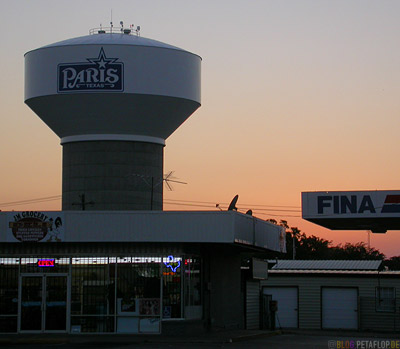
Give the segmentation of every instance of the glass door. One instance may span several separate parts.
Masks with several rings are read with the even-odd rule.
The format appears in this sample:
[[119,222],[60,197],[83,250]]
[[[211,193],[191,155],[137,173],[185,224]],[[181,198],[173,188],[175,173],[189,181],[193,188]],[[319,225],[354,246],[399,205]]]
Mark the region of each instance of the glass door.
[[67,303],[67,276],[56,276],[46,275],[45,278],[45,292],[43,301],[44,303],[44,319],[45,331],[66,331]]
[[21,293],[20,327],[20,331],[43,332],[55,331],[60,332],[66,331],[67,307],[67,275],[37,275],[35,276],[21,276]]
[[21,331],[42,331],[42,319],[43,297],[43,276],[35,276],[33,277],[22,277],[21,286],[21,320],[20,327]]

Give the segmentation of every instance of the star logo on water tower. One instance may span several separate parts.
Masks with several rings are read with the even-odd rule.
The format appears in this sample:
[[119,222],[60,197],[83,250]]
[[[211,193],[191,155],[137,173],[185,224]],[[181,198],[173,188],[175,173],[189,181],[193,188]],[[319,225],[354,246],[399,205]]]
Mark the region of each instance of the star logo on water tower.
[[88,58],[86,59],[90,62],[98,65],[99,69],[105,69],[107,64],[113,63],[117,60],[119,59],[117,58],[107,58],[104,51],[103,47],[102,47],[99,54],[98,58]]

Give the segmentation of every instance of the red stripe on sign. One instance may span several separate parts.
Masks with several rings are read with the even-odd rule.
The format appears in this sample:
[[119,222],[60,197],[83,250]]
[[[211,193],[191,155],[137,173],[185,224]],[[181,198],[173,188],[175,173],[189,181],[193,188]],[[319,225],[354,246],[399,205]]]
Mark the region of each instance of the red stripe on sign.
[[386,203],[389,204],[395,204],[400,203],[400,195],[387,195],[385,202],[386,205]]

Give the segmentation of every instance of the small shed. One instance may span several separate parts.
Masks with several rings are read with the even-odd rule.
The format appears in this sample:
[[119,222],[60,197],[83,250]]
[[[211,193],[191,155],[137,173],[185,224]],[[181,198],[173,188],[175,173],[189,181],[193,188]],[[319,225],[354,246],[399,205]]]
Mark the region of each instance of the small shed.
[[384,270],[381,261],[371,260],[280,260],[271,262],[267,280],[261,281],[261,289],[262,295],[268,295],[278,302],[278,308],[275,321],[277,327],[286,328],[315,329],[335,329],[358,330],[393,331],[400,330],[400,303],[396,301],[400,294],[400,272]]

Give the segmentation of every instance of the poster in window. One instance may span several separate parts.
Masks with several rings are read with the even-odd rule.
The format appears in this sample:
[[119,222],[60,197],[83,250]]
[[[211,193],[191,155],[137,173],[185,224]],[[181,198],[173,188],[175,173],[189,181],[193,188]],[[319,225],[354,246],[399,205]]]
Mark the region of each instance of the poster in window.
[[117,301],[117,307],[118,315],[137,315],[138,313],[137,299],[133,298],[124,299],[122,298],[118,298]]
[[121,304],[121,312],[135,312],[136,310],[136,306],[135,299],[131,299],[125,300],[127,299],[122,299]]
[[139,304],[139,314],[142,315],[159,315],[160,313],[160,299],[156,298],[143,298],[145,299],[140,299]]

